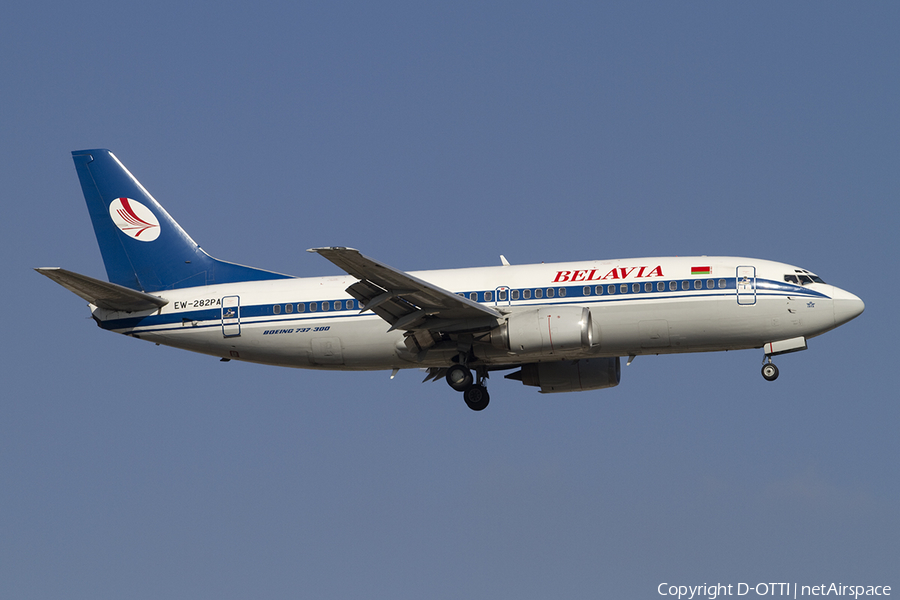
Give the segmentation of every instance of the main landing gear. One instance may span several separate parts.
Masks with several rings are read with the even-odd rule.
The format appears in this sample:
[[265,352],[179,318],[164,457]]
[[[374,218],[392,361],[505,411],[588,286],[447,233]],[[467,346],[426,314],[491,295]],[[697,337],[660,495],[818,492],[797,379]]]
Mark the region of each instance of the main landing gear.
[[448,368],[446,375],[446,379],[448,383],[454,390],[462,392],[466,405],[471,409],[475,411],[480,411],[486,408],[489,403],[489,394],[483,382],[484,376],[481,371],[478,374],[478,381],[476,382],[472,371],[466,366],[462,364],[455,364]]

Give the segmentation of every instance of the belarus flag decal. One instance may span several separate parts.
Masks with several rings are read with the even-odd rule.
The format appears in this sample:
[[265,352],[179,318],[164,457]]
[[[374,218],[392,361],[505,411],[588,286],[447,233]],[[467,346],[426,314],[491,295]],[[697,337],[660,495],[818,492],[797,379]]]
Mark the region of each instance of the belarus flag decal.
[[701,266],[697,267],[691,267],[691,275],[709,275],[711,272],[711,268],[708,266]]

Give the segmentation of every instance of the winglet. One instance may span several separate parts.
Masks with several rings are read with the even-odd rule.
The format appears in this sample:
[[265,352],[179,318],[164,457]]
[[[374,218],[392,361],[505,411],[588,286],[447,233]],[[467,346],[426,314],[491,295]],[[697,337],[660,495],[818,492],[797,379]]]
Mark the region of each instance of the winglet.
[[510,266],[510,264],[504,255],[501,254],[500,257],[502,266]]

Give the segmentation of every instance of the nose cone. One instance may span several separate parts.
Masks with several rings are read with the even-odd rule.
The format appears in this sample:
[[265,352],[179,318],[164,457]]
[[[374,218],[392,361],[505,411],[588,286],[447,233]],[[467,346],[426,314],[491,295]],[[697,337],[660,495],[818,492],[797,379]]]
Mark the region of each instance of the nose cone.
[[841,325],[853,319],[858,316],[863,312],[865,307],[864,303],[860,298],[853,294],[838,288],[834,288],[833,303],[835,326]]

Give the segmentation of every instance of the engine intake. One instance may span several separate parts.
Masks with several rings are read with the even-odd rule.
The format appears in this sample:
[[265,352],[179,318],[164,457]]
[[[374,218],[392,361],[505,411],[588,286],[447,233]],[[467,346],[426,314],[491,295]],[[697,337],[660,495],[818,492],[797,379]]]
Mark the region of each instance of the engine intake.
[[509,315],[505,322],[491,331],[490,340],[494,347],[520,354],[536,353],[549,354],[575,350],[588,349],[593,346],[593,330],[590,311],[587,307],[569,306],[542,307]]

